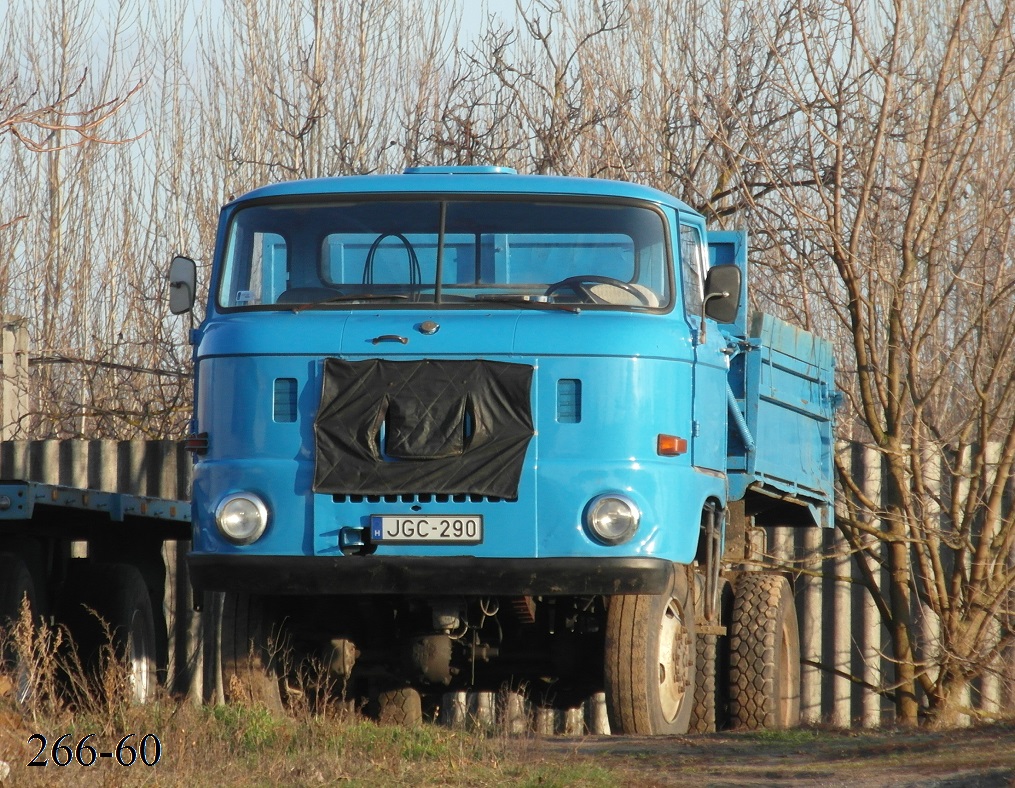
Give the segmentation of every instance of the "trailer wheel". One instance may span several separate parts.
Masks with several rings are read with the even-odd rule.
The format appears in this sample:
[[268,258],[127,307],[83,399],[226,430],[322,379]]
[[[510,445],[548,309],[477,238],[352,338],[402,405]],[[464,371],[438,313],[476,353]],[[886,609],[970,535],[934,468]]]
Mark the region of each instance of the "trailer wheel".
[[20,556],[9,553],[0,553],[0,648],[0,668],[9,675],[14,683],[15,700],[20,707],[26,705],[33,696],[35,679],[30,658],[23,651],[30,644],[16,642],[15,629],[21,616],[22,604],[27,598],[29,615],[33,623],[37,612],[34,585],[30,572]]
[[[729,725],[729,671],[730,657],[729,630],[733,604],[733,588],[727,579],[720,578],[718,591],[719,619],[727,628],[727,634],[704,634],[699,632],[697,636],[696,659],[697,681],[689,730],[695,733],[710,733],[726,729]],[[696,610],[699,615],[704,615],[704,581],[699,586],[696,601]]]
[[628,595],[609,597],[608,604],[605,649],[604,679],[610,730],[616,734],[679,734],[687,732],[694,698],[695,676],[695,635],[693,594],[682,571],[675,571],[669,591],[656,595]]
[[751,572],[744,575],[737,581],[730,639],[730,709],[734,726],[740,728],[788,728],[798,725],[800,716],[800,648],[798,624],[792,590],[786,578],[774,574]]
[[105,657],[111,656],[107,646],[112,648],[112,657],[126,668],[127,694],[132,702],[142,704],[152,699],[157,685],[155,623],[148,590],[138,569],[128,564],[98,564],[83,560],[75,560],[71,562],[56,616],[68,629],[77,647],[78,659],[100,694],[108,689],[100,674],[106,666]]
[[25,563],[20,556],[10,553],[0,553],[0,627],[9,633],[11,625],[17,622],[20,616],[22,603],[27,596],[30,611],[35,611],[35,590],[31,575]]
[[220,649],[223,690],[227,703],[260,704],[274,711],[281,711],[283,707],[283,666],[289,646],[287,636],[264,599],[247,594],[227,592],[224,596],[221,629],[221,645]]
[[377,690],[375,700],[377,721],[381,724],[397,726],[413,726],[421,724],[423,719],[421,694],[414,687],[396,687]]

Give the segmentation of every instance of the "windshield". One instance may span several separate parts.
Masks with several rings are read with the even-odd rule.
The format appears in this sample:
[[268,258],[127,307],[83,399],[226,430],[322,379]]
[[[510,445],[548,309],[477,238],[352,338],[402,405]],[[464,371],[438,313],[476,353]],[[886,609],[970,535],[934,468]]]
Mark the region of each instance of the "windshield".
[[520,306],[553,308],[562,305],[609,309],[663,309],[669,306],[672,288],[663,217],[651,208],[629,204],[600,204],[522,200],[393,200],[389,198],[355,202],[264,204],[239,210],[233,219],[217,294],[221,308],[348,308],[356,305],[407,306],[423,303],[460,307]]

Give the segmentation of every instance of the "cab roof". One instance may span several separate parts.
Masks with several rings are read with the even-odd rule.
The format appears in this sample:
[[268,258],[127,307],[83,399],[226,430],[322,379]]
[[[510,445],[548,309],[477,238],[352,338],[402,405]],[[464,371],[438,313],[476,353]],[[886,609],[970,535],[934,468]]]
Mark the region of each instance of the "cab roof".
[[543,175],[520,175],[513,168],[494,166],[437,166],[408,168],[401,174],[358,175],[287,181],[260,187],[237,198],[233,203],[272,198],[344,194],[439,194],[540,195],[620,198],[642,200],[697,214],[695,210],[682,201],[658,189],[623,181]]

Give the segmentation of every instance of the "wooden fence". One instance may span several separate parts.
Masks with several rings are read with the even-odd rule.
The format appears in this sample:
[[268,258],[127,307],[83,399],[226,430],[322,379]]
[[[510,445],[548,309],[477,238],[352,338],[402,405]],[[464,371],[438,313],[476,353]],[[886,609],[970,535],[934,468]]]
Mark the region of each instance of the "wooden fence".
[[[766,552],[773,561],[798,568],[795,584],[802,646],[802,713],[804,721],[842,726],[890,724],[894,719],[893,707],[876,689],[891,685],[894,674],[890,643],[873,601],[862,584],[844,538],[835,530],[770,528]],[[166,441],[16,441],[0,443],[0,479],[22,479],[179,499],[189,498],[190,458],[177,443]],[[199,701],[220,698],[221,687],[216,685],[212,646],[218,627],[215,598],[204,600],[203,613],[194,613],[184,559],[188,543],[170,541],[163,550],[168,572],[164,606],[170,629],[170,687]],[[1015,657],[973,685],[966,702],[973,713],[988,717],[1015,706]],[[447,696],[443,716],[451,722],[467,714],[492,718],[498,705],[488,693],[470,697],[461,693]],[[598,732],[606,725],[601,699],[586,707],[584,727]],[[874,452],[853,452],[868,466],[866,475],[875,486],[880,476]],[[569,717],[554,724],[572,731],[582,723]],[[555,723],[541,720],[540,727],[547,729]]]

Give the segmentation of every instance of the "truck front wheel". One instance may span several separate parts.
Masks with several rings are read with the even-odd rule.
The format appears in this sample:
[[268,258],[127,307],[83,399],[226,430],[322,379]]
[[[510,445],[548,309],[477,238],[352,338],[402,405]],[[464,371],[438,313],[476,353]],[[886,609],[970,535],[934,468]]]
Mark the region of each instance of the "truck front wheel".
[[274,711],[281,711],[283,707],[282,683],[283,679],[282,667],[289,645],[282,626],[271,613],[269,604],[263,598],[243,593],[225,592],[223,602],[220,651],[223,692],[227,703],[250,703],[262,705]]
[[799,632],[792,590],[786,578],[776,574],[749,572],[737,581],[730,635],[730,708],[733,725],[737,728],[787,728],[797,726],[800,716],[800,653]]
[[412,726],[421,724],[423,720],[421,695],[418,690],[411,687],[387,687],[376,691],[375,705],[377,719],[380,724],[399,726]]
[[693,597],[685,574],[678,570],[674,574],[669,592],[656,595],[626,595],[610,597],[608,601],[604,670],[605,690],[610,727],[613,733],[650,735],[686,733],[694,700],[695,674],[695,618]]

